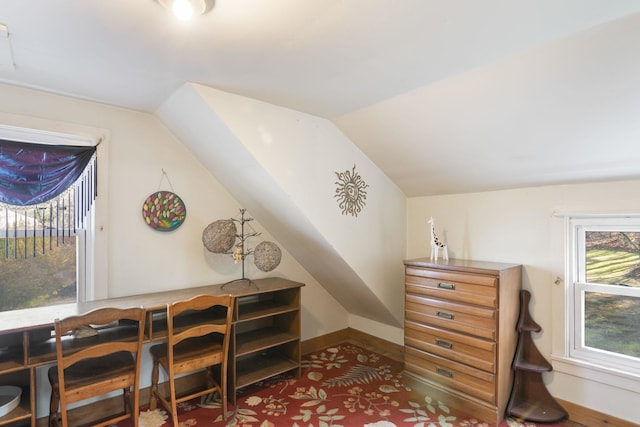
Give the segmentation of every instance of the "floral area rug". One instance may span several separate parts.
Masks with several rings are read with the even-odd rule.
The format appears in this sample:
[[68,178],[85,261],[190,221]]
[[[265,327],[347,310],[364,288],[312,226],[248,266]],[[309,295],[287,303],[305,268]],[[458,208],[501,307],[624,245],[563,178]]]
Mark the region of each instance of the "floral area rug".
[[[238,393],[235,407],[230,404],[227,410],[227,421],[223,420],[219,402],[211,401],[207,402],[193,401],[179,406],[179,427],[195,426],[234,427],[352,427],[496,427],[447,406],[445,402],[436,401],[429,396],[410,389],[402,382],[402,364],[355,345],[346,343],[318,351],[304,356],[301,378],[278,377],[247,388]],[[170,427],[172,422],[161,408],[154,411],[141,411],[139,427]],[[506,419],[498,427],[538,427],[535,423]],[[130,422],[122,422],[116,427],[130,427]],[[560,427],[566,424],[543,424],[548,427]]]

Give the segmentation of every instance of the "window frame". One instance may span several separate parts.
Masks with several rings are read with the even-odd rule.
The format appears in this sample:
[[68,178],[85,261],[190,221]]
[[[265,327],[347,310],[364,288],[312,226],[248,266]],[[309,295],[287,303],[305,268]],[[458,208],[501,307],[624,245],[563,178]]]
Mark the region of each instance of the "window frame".
[[584,344],[584,301],[585,293],[594,291],[614,295],[640,297],[640,288],[630,288],[591,283],[586,282],[584,265],[586,260],[585,231],[631,231],[640,232],[640,215],[586,215],[567,217],[566,231],[567,235],[566,256],[566,273],[565,301],[568,326],[566,355],[568,359],[581,362],[607,370],[630,375],[634,377],[640,375],[640,358],[632,357],[604,350],[589,347]]
[[82,302],[108,298],[108,240],[106,231],[108,223],[108,158],[109,132],[103,129],[31,117],[0,113],[0,138],[29,143],[68,145],[96,146],[99,166],[97,170],[97,196],[86,218],[85,227],[76,231],[76,249],[77,301]]

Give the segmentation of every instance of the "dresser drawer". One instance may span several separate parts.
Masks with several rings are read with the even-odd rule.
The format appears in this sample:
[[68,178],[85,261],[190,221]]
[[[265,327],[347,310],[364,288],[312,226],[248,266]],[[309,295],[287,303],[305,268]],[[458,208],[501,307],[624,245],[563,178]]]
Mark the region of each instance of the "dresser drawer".
[[405,319],[472,335],[495,341],[496,337],[496,311],[491,309],[475,306],[454,303],[434,298],[430,298],[409,294],[407,293],[405,303]]
[[449,331],[410,321],[405,321],[405,335],[404,339],[405,345],[474,367],[478,368],[491,373],[495,373],[496,349],[496,345],[494,342]]
[[434,355],[409,347],[405,347],[405,369],[411,372],[427,379],[434,383],[441,384],[460,391],[477,398],[490,403],[495,403],[495,376],[482,370],[472,368],[468,366]]
[[408,267],[406,271],[405,281],[406,285],[406,292],[416,294],[435,297],[472,304],[495,308],[497,307],[497,286],[498,278],[491,276],[485,276],[452,272],[434,271]]

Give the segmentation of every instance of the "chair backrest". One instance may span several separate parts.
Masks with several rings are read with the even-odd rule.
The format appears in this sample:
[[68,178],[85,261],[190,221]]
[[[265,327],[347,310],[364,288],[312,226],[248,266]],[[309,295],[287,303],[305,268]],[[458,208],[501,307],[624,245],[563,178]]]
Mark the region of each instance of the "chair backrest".
[[145,316],[145,310],[141,308],[120,309],[116,308],[101,308],[83,314],[55,320],[55,330],[58,377],[61,399],[65,399],[64,369],[82,360],[100,357],[123,351],[132,353],[136,361],[136,383],[139,379],[142,345],[144,336]]
[[[222,354],[226,357],[228,353],[230,332],[233,316],[234,297],[230,295],[208,295],[202,294],[189,299],[169,304],[167,310],[169,359],[172,363],[173,353],[173,347],[190,338],[197,338],[214,333],[220,336],[222,348]],[[203,322],[203,317],[207,315],[207,320]]]

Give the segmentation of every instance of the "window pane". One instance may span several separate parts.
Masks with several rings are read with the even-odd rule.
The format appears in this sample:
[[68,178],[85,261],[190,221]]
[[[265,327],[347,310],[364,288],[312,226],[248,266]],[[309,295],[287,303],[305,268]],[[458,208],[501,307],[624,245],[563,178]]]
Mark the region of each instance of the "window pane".
[[592,292],[585,292],[585,346],[640,358],[640,298],[627,296],[615,295]]
[[598,231],[585,231],[586,264],[586,282],[591,283],[607,284],[640,287],[640,232]]
[[[65,236],[64,245],[60,239],[57,243],[54,235],[50,250],[48,239],[45,243],[48,247],[42,252],[42,237],[36,237],[36,256],[33,258],[33,236],[26,239],[28,258],[23,258],[25,243],[24,238],[11,239],[7,242],[4,238],[0,238],[0,289],[2,297],[0,301],[0,311],[49,305],[76,301],[77,290],[76,281],[76,236]],[[19,254],[17,259],[13,256],[16,246]],[[7,247],[9,256],[5,256]]]

